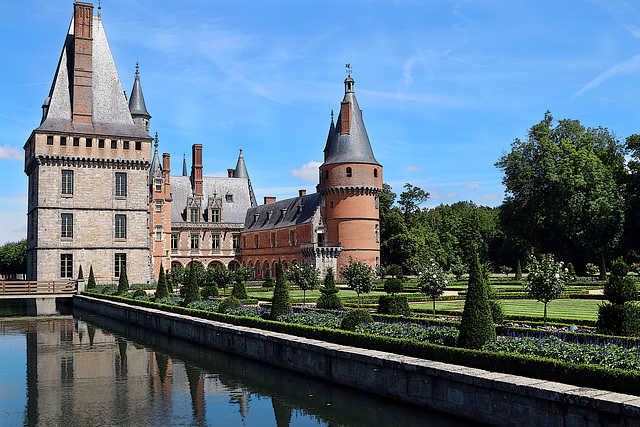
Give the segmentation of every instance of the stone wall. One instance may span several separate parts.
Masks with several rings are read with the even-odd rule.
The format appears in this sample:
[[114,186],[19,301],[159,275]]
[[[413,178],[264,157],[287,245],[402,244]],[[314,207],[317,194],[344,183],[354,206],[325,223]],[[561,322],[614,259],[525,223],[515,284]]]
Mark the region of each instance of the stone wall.
[[305,374],[381,395],[393,399],[453,414],[481,423],[504,426],[573,426],[640,425],[640,397],[636,396],[493,372],[377,351],[367,350],[251,328],[236,326],[76,295],[73,305],[81,309],[191,341],[199,344],[257,360]]

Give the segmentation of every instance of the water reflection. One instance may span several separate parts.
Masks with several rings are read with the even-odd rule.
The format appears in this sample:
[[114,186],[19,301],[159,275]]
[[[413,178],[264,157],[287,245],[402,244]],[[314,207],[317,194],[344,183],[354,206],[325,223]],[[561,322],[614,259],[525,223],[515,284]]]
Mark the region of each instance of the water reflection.
[[[0,360],[8,361],[0,371],[0,425],[76,425],[91,426],[122,425],[220,425],[271,426],[348,425],[384,426],[399,425],[470,425],[459,420],[423,411],[416,407],[393,404],[367,394],[288,372],[231,355],[217,352],[128,325],[77,312],[75,317],[0,319]],[[21,381],[26,387],[16,387]]]

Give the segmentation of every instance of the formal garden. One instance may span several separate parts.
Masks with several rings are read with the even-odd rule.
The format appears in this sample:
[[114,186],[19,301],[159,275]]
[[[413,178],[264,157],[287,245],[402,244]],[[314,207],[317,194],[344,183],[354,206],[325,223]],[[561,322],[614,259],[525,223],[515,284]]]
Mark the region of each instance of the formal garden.
[[278,264],[276,277],[259,282],[251,281],[252,269],[242,267],[234,272],[220,266],[208,269],[198,266],[161,273],[157,287],[127,284],[125,270],[118,285],[99,286],[89,277],[86,294],[94,296],[236,324],[283,332],[345,344],[388,351],[492,370],[626,392],[635,392],[640,375],[640,311],[637,305],[636,277],[622,259],[614,260],[606,277],[599,273],[585,278],[571,275],[573,268],[555,260],[551,254],[531,256],[523,271],[495,274],[479,263],[478,256],[467,271],[445,271],[433,259],[406,277],[399,266],[381,267],[375,271],[367,265],[353,261],[342,268],[339,282],[331,270],[321,282],[317,270],[308,266]]

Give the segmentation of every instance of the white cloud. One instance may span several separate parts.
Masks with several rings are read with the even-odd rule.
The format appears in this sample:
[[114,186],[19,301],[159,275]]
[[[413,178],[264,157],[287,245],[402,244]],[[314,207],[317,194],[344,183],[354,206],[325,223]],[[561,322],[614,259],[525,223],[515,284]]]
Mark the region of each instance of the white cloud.
[[301,166],[299,169],[294,169],[290,171],[293,176],[298,178],[304,181],[316,181],[318,178],[318,169],[321,164],[320,162],[311,161]]
[[595,88],[607,80],[612,78],[620,74],[629,74],[640,68],[640,55],[637,55],[632,58],[622,63],[616,65],[606,71],[598,76],[586,85],[579,91],[572,97],[576,97],[590,90]]
[[24,160],[24,155],[22,150],[12,146],[6,144],[0,148],[0,159],[19,160]]
[[464,184],[466,188],[472,191],[474,191],[479,188],[480,188],[481,185],[478,183],[466,183]]
[[487,195],[483,195],[476,198],[477,201],[502,201],[504,198],[504,194],[485,194]]
[[422,170],[421,168],[414,166],[409,166],[405,169],[408,171],[413,172],[421,172]]

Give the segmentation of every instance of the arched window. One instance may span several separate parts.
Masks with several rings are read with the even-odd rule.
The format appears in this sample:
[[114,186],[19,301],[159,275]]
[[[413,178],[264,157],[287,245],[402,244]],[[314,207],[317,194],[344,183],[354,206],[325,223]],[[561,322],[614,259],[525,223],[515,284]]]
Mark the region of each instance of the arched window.
[[351,167],[347,167],[346,170],[346,177],[352,177],[352,169]]
[[374,178],[377,178],[378,176],[378,172],[377,168],[374,168]]

